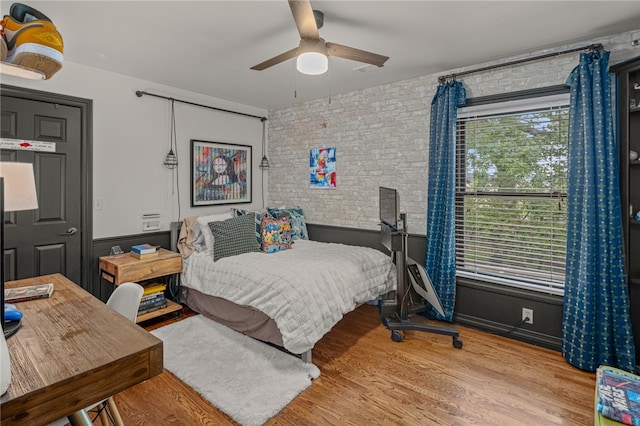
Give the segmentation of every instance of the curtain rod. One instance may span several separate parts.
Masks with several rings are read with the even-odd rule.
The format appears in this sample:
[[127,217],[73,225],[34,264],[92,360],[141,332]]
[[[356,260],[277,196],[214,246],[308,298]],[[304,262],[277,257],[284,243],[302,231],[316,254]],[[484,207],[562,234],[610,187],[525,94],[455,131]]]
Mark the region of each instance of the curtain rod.
[[155,94],[143,91],[136,91],[136,96],[141,97],[145,95],[151,96],[168,100],[182,103],[194,106],[211,109],[223,112],[235,114],[259,119],[264,123],[268,118],[250,114],[229,110],[210,106],[182,100]]
[[460,76],[490,70],[497,68],[510,66],[528,62],[575,52],[584,50],[588,52],[601,50],[604,46],[599,43],[586,46],[566,50],[532,57],[489,66],[472,70],[440,76],[437,82],[442,83],[449,79],[454,79]]

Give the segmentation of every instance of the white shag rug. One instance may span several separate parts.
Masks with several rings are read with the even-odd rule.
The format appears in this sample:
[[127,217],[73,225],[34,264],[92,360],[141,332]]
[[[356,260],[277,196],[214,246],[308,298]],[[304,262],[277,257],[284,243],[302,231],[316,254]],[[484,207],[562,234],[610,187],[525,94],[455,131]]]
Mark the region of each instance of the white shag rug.
[[300,393],[311,384],[311,380],[319,377],[320,371],[315,365],[303,362],[301,359],[234,331],[201,315],[197,315],[150,332],[163,341],[164,367],[190,386],[214,405],[243,426],[261,425],[276,414]]

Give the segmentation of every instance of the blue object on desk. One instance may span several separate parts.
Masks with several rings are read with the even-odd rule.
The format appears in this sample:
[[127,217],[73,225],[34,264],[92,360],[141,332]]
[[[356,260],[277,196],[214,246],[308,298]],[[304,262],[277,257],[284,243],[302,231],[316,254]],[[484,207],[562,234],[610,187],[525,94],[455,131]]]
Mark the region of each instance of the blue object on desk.
[[22,312],[17,309],[13,304],[6,304],[6,302],[4,306],[5,322],[16,321],[22,320],[21,319],[23,315]]

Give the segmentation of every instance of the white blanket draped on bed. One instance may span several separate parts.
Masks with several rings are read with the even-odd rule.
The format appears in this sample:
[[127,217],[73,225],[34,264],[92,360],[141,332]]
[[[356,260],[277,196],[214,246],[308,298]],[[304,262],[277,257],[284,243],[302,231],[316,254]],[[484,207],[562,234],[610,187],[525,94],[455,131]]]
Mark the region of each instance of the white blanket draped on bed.
[[211,256],[201,253],[194,253],[185,260],[181,283],[200,292],[229,300],[239,305],[250,306],[263,312],[275,321],[283,337],[284,348],[297,355],[306,352],[346,314],[351,311],[359,304],[373,299],[396,288],[396,269],[389,256],[375,249],[305,240],[296,240],[291,249],[271,254],[259,253],[249,253],[221,259],[214,263]]

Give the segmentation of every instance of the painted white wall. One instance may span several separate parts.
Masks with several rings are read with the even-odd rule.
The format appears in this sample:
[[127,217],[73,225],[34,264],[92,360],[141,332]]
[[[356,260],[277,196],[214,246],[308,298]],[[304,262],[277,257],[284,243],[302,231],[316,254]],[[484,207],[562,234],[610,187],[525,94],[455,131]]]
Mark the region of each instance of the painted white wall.
[[147,212],[161,213],[161,230],[169,229],[169,223],[185,216],[218,213],[228,209],[229,205],[190,208],[190,139],[249,145],[253,147],[253,203],[242,204],[243,208],[262,208],[262,174],[258,166],[261,158],[262,136],[262,124],[259,119],[241,116],[183,104],[175,102],[177,139],[179,166],[177,172],[180,200],[178,205],[178,192],[174,188],[175,172],[163,168],[162,163],[169,149],[170,135],[170,101],[149,96],[137,97],[134,93],[139,90],[224,109],[241,112],[262,117],[268,115],[266,110],[227,101],[65,61],[63,68],[48,81],[27,80],[3,75],[0,81],[4,84],[89,99],[93,100],[93,198],[101,201],[102,210],[94,210],[93,238],[100,238],[141,233],[141,214]]

